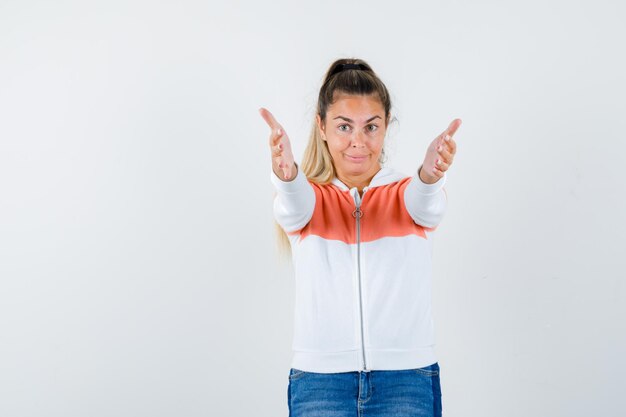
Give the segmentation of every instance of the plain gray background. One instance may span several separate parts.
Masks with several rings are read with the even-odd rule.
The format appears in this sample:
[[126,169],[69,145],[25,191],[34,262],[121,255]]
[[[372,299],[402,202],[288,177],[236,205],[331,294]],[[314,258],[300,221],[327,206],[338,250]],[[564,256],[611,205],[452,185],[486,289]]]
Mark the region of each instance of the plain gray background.
[[300,161],[313,119],[317,95],[325,71],[336,58],[359,57],[370,63],[390,90],[397,119],[387,136],[388,165],[411,175],[422,161],[427,145],[457,116],[464,121],[455,137],[459,148],[448,176],[449,207],[435,240],[433,304],[445,416],[621,416],[626,405],[623,389],[626,383],[625,190],[623,168],[625,119],[624,3],[614,1],[279,2],[138,1],[0,1],[0,416],[287,416],[287,378],[290,366],[294,283],[290,264],[279,261],[274,239],[268,127],[257,112],[262,105],[272,111],[292,139],[296,161]]

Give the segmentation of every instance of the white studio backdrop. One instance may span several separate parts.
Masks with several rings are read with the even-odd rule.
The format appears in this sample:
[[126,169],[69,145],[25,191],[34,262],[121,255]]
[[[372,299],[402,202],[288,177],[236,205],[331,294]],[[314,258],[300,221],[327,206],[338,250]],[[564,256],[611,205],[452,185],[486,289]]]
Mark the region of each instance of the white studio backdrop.
[[387,136],[390,165],[410,176],[422,161],[427,146],[456,116],[464,121],[455,137],[459,149],[448,175],[449,208],[435,238],[433,304],[445,417],[620,416],[626,406],[623,391],[626,382],[625,191],[623,170],[625,118],[624,4],[616,1],[330,2],[90,1],[0,1],[0,415],[8,417],[192,416],[287,416],[287,377],[290,365],[294,282],[290,264],[279,260],[274,240],[268,130],[257,109],[267,107],[291,136],[296,161],[300,161],[313,119],[317,95],[325,71],[334,59],[357,56],[371,64],[390,90],[396,119]]

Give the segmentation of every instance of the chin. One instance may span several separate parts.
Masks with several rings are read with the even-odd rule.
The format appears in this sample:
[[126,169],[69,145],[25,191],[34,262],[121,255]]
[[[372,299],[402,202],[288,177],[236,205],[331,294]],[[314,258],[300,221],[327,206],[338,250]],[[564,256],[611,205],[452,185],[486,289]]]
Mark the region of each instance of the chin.
[[372,165],[365,166],[358,164],[351,164],[345,167],[345,171],[350,173],[352,175],[360,175],[365,174],[373,169]]

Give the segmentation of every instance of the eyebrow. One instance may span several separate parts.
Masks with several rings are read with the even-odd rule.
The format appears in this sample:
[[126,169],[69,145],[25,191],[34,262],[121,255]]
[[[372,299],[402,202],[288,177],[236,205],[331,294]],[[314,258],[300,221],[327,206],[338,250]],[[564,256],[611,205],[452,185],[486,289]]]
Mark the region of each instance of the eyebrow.
[[[342,116],[338,116],[333,119],[334,120],[340,118],[348,122],[353,123],[354,123],[354,121],[346,117]],[[367,122],[364,123],[367,123],[377,118],[382,119],[380,116],[376,115],[365,121]]]

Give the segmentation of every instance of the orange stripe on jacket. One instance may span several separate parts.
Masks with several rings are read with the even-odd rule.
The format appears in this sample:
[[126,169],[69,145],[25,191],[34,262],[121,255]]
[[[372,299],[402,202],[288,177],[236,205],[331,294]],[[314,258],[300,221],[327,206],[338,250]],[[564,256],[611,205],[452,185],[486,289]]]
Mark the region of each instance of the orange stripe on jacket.
[[[404,202],[404,191],[412,177],[408,177],[396,182],[372,188],[367,191],[362,198],[361,207],[362,215],[360,224],[361,242],[367,242],[386,237],[398,237],[414,234],[427,239],[425,231],[433,231],[437,227],[429,228],[415,223],[407,211]],[[348,244],[356,244],[356,219],[353,215],[355,204],[351,194],[332,184],[321,185],[311,182],[316,196],[314,212],[308,224],[301,229],[289,234],[300,234],[302,240],[310,235],[316,235],[326,239],[343,241]]]

